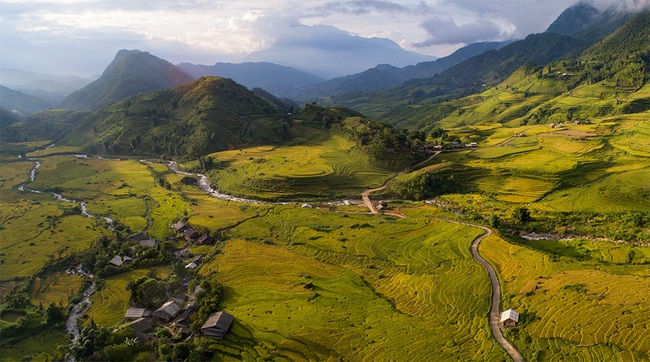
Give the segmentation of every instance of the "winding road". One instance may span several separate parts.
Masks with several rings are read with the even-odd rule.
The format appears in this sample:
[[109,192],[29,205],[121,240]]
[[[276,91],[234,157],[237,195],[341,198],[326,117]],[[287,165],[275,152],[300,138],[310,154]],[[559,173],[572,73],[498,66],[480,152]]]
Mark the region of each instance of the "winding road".
[[[491,332],[495,339],[515,362],[524,362],[523,357],[515,347],[504,337],[500,327],[500,311],[501,289],[499,280],[495,270],[479,253],[478,248],[482,240],[488,236],[493,234],[492,230],[486,227],[478,225],[465,223],[446,219],[441,220],[448,222],[481,229],[486,232],[475,238],[472,243],[470,249],[472,256],[486,269],[491,283],[492,291],[491,306],[489,316],[489,321]],[[394,178],[399,177],[400,173],[390,179],[382,186],[378,188],[363,191],[362,196],[363,203],[367,206],[371,214],[378,214],[378,212],[370,200],[369,195],[374,192],[382,190],[386,188]],[[441,152],[438,151],[428,159],[420,164],[427,162]]]
[[499,326],[500,322],[500,308],[501,292],[500,283],[494,268],[479,254],[478,247],[482,240],[493,233],[489,228],[478,225],[457,222],[450,220],[445,221],[468,226],[479,228],[485,231],[485,233],[475,238],[470,247],[472,256],[487,270],[492,288],[492,296],[489,320],[491,331],[494,337],[515,362],[523,362],[524,360],[522,356],[518,351],[503,335]]

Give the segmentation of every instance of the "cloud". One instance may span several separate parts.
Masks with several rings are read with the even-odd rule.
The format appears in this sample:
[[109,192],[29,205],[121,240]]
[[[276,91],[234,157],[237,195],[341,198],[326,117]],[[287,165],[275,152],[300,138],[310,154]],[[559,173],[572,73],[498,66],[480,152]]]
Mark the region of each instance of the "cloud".
[[321,11],[322,11],[346,14],[360,15],[369,13],[373,11],[386,12],[410,12],[409,8],[403,5],[389,1],[377,0],[354,0],[352,1],[343,1],[329,2],[324,5],[316,8]]
[[500,27],[491,21],[483,20],[465,24],[459,26],[453,19],[449,18],[445,19],[439,17],[435,17],[420,24],[424,28],[431,37],[421,42],[417,42],[413,44],[416,47],[425,47],[433,45],[450,44],[466,44],[479,41],[491,40],[503,37],[505,33]]

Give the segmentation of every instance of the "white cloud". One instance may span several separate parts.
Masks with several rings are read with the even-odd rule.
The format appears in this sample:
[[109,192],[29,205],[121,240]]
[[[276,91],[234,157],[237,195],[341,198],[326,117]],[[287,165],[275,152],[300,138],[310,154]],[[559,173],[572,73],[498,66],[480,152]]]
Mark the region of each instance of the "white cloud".
[[[530,33],[543,31],[562,11],[577,0],[501,0],[495,1],[457,0],[333,0],[326,2],[315,0],[268,0],[262,1],[178,0],[0,0],[0,22],[3,40],[3,66],[9,61],[20,65],[18,52],[34,51],[29,47],[5,46],[25,42],[40,49],[39,57],[45,57],[43,68],[51,62],[46,55],[53,59],[66,59],[70,70],[99,73],[120,48],[135,48],[145,50],[174,62],[186,61],[211,65],[218,61],[235,61],[252,52],[265,49],[281,39],[294,37],[298,25],[326,25],[335,27],[350,34],[365,37],[386,37],[407,49],[438,56],[443,56],[468,42],[479,40],[498,40],[507,37],[523,37]],[[625,6],[637,8],[646,5],[650,0],[624,0]],[[600,5],[619,3],[612,0],[593,0]],[[51,54],[59,51],[67,54]]]

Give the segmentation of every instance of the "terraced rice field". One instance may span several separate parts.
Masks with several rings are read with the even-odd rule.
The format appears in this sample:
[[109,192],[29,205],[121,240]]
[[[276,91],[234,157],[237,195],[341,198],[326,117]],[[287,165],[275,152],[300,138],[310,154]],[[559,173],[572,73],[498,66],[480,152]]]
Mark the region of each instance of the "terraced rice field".
[[129,293],[126,288],[128,282],[143,276],[148,276],[159,279],[166,279],[172,271],[167,267],[156,267],[149,269],[139,269],[129,272],[106,278],[103,288],[92,295],[91,300],[92,305],[86,314],[96,322],[99,326],[112,326],[122,321],[126,310],[130,307],[129,302]]
[[87,248],[96,239],[105,232],[93,219],[77,215],[69,215],[62,218],[63,210],[59,207],[73,207],[74,204],[55,202],[50,195],[30,195],[31,200],[24,200],[6,205],[0,212],[0,220],[2,220],[2,228],[0,230],[0,275],[2,279],[31,276],[51,261],[55,261]]
[[[512,307],[520,311],[525,311],[530,316],[520,332],[510,334],[521,351],[528,359],[541,358],[545,360],[579,359],[592,361],[613,359],[628,360],[647,359],[650,354],[650,337],[646,332],[650,315],[650,270],[644,265],[625,265],[609,263],[604,257],[602,262],[582,262],[566,257],[553,258],[535,250],[507,243],[495,235],[485,239],[482,244],[483,252],[495,265],[502,281],[504,307]],[[591,249],[600,250],[604,245],[592,245]],[[606,248],[616,252],[618,246]],[[525,335],[533,339],[526,340]],[[581,241],[586,245],[591,242]]]
[[229,167],[211,174],[212,181],[224,193],[259,199],[269,199],[299,197],[336,197],[359,193],[364,188],[378,187],[395,173],[373,164],[366,153],[356,148],[353,142],[341,136],[321,130],[298,126],[301,137],[293,145],[276,148],[268,146],[221,152],[211,155],[216,160],[229,163]]
[[58,272],[42,278],[36,277],[33,283],[31,299],[32,303],[37,304],[42,303],[45,308],[52,302],[57,305],[68,306],[69,297],[76,295],[80,290],[84,277],[79,275],[69,275],[64,272]]
[[[485,273],[469,254],[469,244],[482,230],[446,223],[431,218],[431,213],[419,211],[413,214],[419,217],[401,219],[337,213],[294,207],[276,207],[264,216],[247,221],[228,232],[236,238],[228,240],[224,249],[212,262],[203,266],[200,273],[211,275],[225,285],[227,292],[223,307],[238,316],[238,326],[227,348],[232,354],[262,356],[269,353],[272,358],[293,359],[333,359],[341,357],[353,360],[394,359],[445,360],[449,358],[474,359],[503,359],[505,354],[490,336],[486,315],[489,305],[490,288]],[[308,282],[315,284],[313,290],[302,287]],[[261,349],[252,348],[254,340],[260,342]]]

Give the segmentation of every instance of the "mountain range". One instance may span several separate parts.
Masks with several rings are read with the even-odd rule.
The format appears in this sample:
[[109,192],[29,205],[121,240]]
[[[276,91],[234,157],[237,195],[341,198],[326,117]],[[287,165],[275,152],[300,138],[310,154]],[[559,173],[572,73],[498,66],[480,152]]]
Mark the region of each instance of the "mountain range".
[[[213,66],[175,65],[145,52],[121,50],[100,78],[65,99],[59,107],[85,112],[55,110],[33,115],[21,122],[14,119],[3,126],[23,140],[49,136],[97,153],[163,155],[171,157],[187,155],[197,156],[204,153],[248,144],[279,142],[288,138],[286,117],[291,105],[260,89],[253,93],[232,80],[210,77],[192,80],[205,72],[227,72],[236,77],[248,76],[251,81],[266,70],[276,69],[275,80],[280,80],[283,75],[293,77],[295,84],[315,82],[321,78],[289,68],[266,63],[245,63],[241,65],[218,63]],[[551,32],[530,35],[525,39],[510,43],[485,43],[468,46],[448,57],[403,68],[381,65],[355,75],[300,87],[342,92],[347,84],[365,84],[369,87],[385,87],[406,77],[435,76],[411,79],[396,87],[369,92],[354,91],[328,100],[331,104],[342,105],[384,121],[415,129],[426,129],[469,103],[483,102],[480,97],[461,98],[485,91],[491,87],[512,86],[523,79],[548,79],[553,84],[531,103],[504,116],[484,115],[484,119],[505,122],[527,115],[529,111],[561,93],[587,82],[598,82],[604,79],[616,79],[617,88],[633,91],[646,82],[643,70],[647,68],[647,47],[650,43],[646,13],[635,16],[598,44],[592,40],[605,29],[612,28],[628,19],[628,15],[594,16],[593,8],[581,6],[564,12],[548,29],[561,29],[562,34]],[[555,81],[545,66],[576,75],[559,82]],[[577,65],[581,62],[598,61],[602,68],[587,68]],[[645,109],[645,101],[639,101],[625,109],[635,111]],[[3,105],[4,110],[12,110],[11,105]],[[574,22],[575,17],[588,20]]]
[[[561,28],[574,35],[563,35],[548,31],[540,34],[532,34],[521,40],[510,43],[498,49],[490,50],[467,59],[446,69],[432,77],[408,81],[399,86],[372,92],[353,92],[339,96],[330,101],[331,104],[339,104],[356,109],[372,116],[379,116],[398,107],[421,103],[439,102],[479,92],[503,81],[521,66],[527,63],[541,65],[560,59],[569,59],[577,57],[580,53],[615,30],[628,18],[629,14],[616,12],[612,10],[601,11],[590,5],[578,4],[577,9],[569,8],[551,25],[550,29]],[[593,12],[610,15],[596,17],[587,25],[575,25],[574,18],[582,13],[592,14]]]

